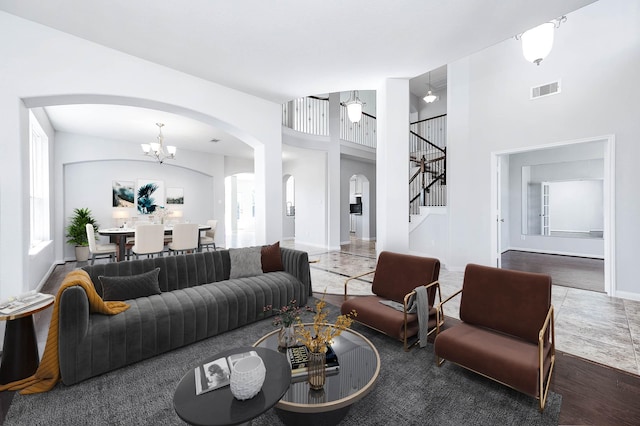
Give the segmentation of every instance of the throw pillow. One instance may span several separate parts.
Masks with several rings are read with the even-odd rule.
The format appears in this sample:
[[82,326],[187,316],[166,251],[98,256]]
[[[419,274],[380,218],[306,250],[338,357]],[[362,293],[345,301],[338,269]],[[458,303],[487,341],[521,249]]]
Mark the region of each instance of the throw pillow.
[[160,267],[153,270],[142,274],[127,276],[99,276],[98,278],[101,283],[104,301],[123,301],[128,299],[132,299],[149,296],[161,293],[158,278]]
[[271,245],[263,246],[261,250],[261,254],[262,270],[265,273],[269,272],[282,271],[284,270],[279,243],[279,241]]
[[247,247],[249,248],[229,249],[230,263],[230,279],[254,276],[262,274],[261,253],[261,247]]

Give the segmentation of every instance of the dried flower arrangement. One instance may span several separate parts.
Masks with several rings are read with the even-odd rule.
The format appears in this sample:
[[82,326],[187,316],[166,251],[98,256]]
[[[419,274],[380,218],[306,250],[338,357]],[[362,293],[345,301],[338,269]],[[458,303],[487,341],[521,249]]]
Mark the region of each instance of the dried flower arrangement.
[[349,328],[357,315],[356,311],[354,310],[347,314],[339,315],[333,325],[327,323],[328,310],[326,308],[326,303],[323,297],[316,302],[316,307],[314,319],[312,327],[306,328],[299,318],[297,318],[296,329],[296,336],[299,342],[303,344],[312,352],[326,352],[327,348],[327,344],[331,343],[332,339],[340,335],[345,330]]

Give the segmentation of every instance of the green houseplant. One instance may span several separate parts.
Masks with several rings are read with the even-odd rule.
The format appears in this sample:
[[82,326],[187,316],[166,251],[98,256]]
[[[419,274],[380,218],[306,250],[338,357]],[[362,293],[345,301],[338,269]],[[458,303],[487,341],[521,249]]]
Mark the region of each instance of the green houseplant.
[[88,240],[86,230],[86,224],[92,224],[96,232],[99,227],[89,208],[76,208],[69,219],[69,223],[66,230],[67,243],[71,244],[75,246],[76,261],[87,261],[89,256]]

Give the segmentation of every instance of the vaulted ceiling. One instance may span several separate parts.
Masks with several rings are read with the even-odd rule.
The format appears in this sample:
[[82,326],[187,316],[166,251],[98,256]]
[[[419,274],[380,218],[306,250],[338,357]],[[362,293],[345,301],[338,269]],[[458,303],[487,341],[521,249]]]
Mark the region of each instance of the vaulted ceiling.
[[[1,10],[105,46],[220,84],[279,103],[302,96],[340,91],[375,89],[386,78],[424,78],[425,73],[513,36],[540,23],[560,16],[590,3],[595,0],[509,0],[406,0],[401,2],[362,0],[332,0],[314,1],[292,0],[191,0],[187,1],[127,0],[0,0]],[[97,134],[108,113],[123,123],[116,138],[137,139],[133,123],[128,134],[125,117],[131,118],[132,111],[113,109],[87,111],[84,129],[77,129],[64,110],[51,112],[54,127],[73,132],[94,132],[98,137],[109,136],[114,129],[105,129]],[[227,139],[227,135],[218,134],[215,129],[199,130],[195,125],[192,135],[183,139]],[[141,110],[140,120],[153,135],[156,120],[150,120]],[[411,85],[424,91],[424,83],[419,81]]]

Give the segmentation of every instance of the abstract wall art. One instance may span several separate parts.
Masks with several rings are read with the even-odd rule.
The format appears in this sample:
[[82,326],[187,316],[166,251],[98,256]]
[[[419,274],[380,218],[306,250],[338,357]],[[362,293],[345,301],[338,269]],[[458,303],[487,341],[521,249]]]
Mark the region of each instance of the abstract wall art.
[[144,179],[137,179],[137,195],[136,193],[137,200],[137,212],[142,215],[153,214],[157,209],[164,208],[165,200],[165,190],[163,181]]

